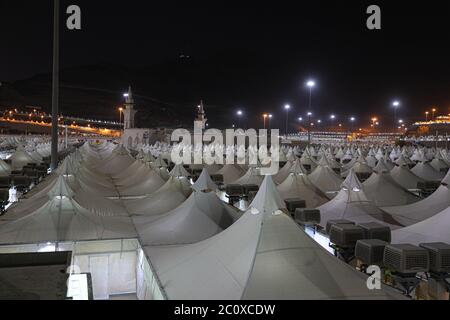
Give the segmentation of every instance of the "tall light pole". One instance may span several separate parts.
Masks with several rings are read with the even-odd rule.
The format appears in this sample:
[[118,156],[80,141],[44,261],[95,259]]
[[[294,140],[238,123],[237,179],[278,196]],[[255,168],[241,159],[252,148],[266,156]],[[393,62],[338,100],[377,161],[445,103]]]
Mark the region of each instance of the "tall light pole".
[[353,134],[354,128],[354,123],[356,119],[355,117],[351,117],[350,119],[351,125],[351,130]]
[[432,110],[432,119],[434,122],[435,118],[435,113],[437,110],[438,109],[434,108]]
[[119,109],[119,122],[121,126],[122,124],[122,118],[123,108],[121,107],[119,107],[118,111]]
[[286,104],[284,107],[286,111],[286,126],[285,133],[287,139],[288,131],[288,119],[290,107],[290,105]]
[[331,116],[330,114],[331,126],[332,131],[333,130],[334,124],[334,120],[336,119],[336,115],[332,114]]
[[[315,82],[312,80],[308,80],[310,81],[307,81],[306,85],[309,89],[309,103],[308,105],[310,111],[312,107],[312,89],[315,85]],[[310,118],[312,114],[311,112],[308,112],[309,121],[308,128],[308,145],[310,145],[311,141],[311,123]]]
[[397,125],[397,109],[400,105],[400,102],[398,101],[394,101],[392,104],[392,105],[394,109],[394,132],[396,131]]
[[241,126],[241,119],[243,115],[243,114],[242,110],[238,110],[236,114],[237,114],[238,118],[238,122],[239,122],[238,124],[240,129],[242,129]]
[[372,121],[372,126],[374,131],[376,131],[376,124],[378,120],[376,117],[374,117],[370,120]]
[[268,114],[263,114],[263,119],[264,127],[264,131],[266,128],[266,120],[268,116]]
[[60,0],[54,0],[54,14],[53,37],[53,67],[52,90],[52,128],[51,151],[51,163],[50,168],[52,171],[56,169],[58,164],[58,121],[59,99],[59,34],[60,36],[59,26],[60,18],[59,20],[60,4]]
[[426,122],[428,122],[428,118],[429,112],[427,111],[425,112],[426,118]]
[[270,114],[268,116],[269,121],[268,119],[268,125],[270,131],[271,128],[271,120],[273,116],[274,115]]
[[308,112],[307,114],[308,118],[308,145],[310,145],[311,141],[311,120],[312,112]]
[[306,84],[309,89],[309,105],[308,105],[310,110],[311,110],[312,104],[312,89],[315,85],[315,82],[312,80],[308,80]]

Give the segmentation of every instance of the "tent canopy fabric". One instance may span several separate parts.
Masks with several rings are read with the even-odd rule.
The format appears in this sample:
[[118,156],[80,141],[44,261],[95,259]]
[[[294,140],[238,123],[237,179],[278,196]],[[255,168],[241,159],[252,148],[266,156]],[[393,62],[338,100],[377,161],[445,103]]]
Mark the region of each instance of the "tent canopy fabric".
[[[256,210],[249,209],[239,220],[224,231],[209,239],[191,245],[144,247],[144,251],[152,263],[165,293],[169,299],[222,299],[226,300],[245,299],[347,299],[402,299],[402,296],[386,288],[382,290],[369,290],[366,285],[366,278],[349,266],[331,256],[310,238],[286,215],[273,210],[277,207],[274,203],[282,203],[280,199],[276,199],[275,187],[271,177],[266,177],[261,187]],[[270,198],[269,207],[259,206],[264,198]],[[265,192],[275,192],[270,196]]]

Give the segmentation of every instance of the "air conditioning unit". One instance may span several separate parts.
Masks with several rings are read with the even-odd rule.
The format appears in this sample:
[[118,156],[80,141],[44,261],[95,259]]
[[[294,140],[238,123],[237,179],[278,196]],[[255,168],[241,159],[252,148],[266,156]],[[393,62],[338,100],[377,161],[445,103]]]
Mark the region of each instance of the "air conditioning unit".
[[336,224],[344,224],[355,225],[355,223],[351,221],[343,219],[339,219],[337,220],[328,220],[326,226],[326,232],[329,236],[331,228],[331,227]]
[[252,191],[257,191],[259,190],[259,186],[254,184],[247,184],[242,186],[243,188],[243,193],[246,195],[250,194],[248,193]]
[[420,244],[420,246],[428,251],[430,260],[430,265],[429,267],[430,271],[437,273],[450,273],[450,245],[445,243],[429,243],[425,244]]
[[427,272],[429,269],[429,254],[427,250],[423,248],[409,244],[397,244],[393,245],[391,244],[385,247],[383,262],[386,267],[391,269],[396,272],[404,274],[414,274],[420,272]]
[[293,213],[295,212],[297,208],[305,208],[306,206],[306,201],[298,198],[292,198],[290,199],[285,199],[284,201],[286,205],[287,210],[291,213]]
[[300,223],[305,225],[312,224],[312,225],[316,224],[320,224],[321,219],[320,210],[314,209],[305,209],[297,208],[295,211],[295,220]]
[[231,197],[234,197],[243,195],[244,191],[243,192],[243,187],[240,185],[234,185],[230,184],[226,186],[226,194]]
[[330,235],[330,242],[342,248],[353,248],[358,240],[364,239],[365,236],[364,229],[355,225],[345,224],[335,224],[331,226]]
[[355,251],[355,257],[359,260],[366,265],[382,265],[383,263],[384,252],[385,248],[389,243],[382,240],[376,239],[366,239],[362,240],[358,240],[356,244]]
[[359,224],[357,225],[364,229],[365,233],[365,238],[368,239],[377,239],[385,241],[389,243],[391,242],[391,229],[387,226],[375,222],[371,222],[369,223],[365,223]]

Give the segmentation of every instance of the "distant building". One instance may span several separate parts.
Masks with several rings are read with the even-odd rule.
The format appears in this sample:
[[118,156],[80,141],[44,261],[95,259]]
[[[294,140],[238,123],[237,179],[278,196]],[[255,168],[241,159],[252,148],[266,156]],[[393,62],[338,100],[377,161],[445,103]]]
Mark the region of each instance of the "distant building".
[[131,90],[131,86],[130,86],[127,94],[126,95],[125,109],[123,110],[124,118],[124,129],[131,129],[135,128],[135,116],[138,110],[134,110],[134,102],[133,95]]
[[446,134],[450,134],[450,115],[445,116],[438,116],[433,120],[427,121],[417,122],[413,124],[413,131],[420,135],[435,135],[437,132],[439,135]]
[[195,119],[195,121],[203,122],[202,123],[202,130],[204,130],[206,129],[206,125],[207,121],[206,115],[203,103],[203,101],[201,101],[199,107],[198,105],[198,110],[197,115]]

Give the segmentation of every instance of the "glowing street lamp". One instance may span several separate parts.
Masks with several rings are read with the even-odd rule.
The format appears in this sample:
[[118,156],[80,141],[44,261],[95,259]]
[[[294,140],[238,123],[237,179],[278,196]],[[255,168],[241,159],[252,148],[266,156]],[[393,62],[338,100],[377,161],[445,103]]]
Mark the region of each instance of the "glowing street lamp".
[[310,145],[311,141],[311,127],[313,124],[312,125],[311,120],[312,112],[308,112],[307,114],[308,118],[308,124],[309,122],[308,129],[308,145]]
[[426,122],[428,122],[428,119],[429,111],[427,111],[425,112],[426,118]]
[[268,116],[268,114],[263,114],[263,117],[264,129],[266,129],[266,120]]
[[330,118],[332,126],[332,131],[333,129],[333,127],[334,123],[333,125],[335,118],[336,120],[336,115],[332,114],[331,113]]
[[289,112],[290,108],[291,108],[289,104],[286,104],[284,107],[284,108],[286,111],[286,123],[285,134],[287,138],[288,132],[288,120]]
[[434,108],[432,110],[432,119],[434,122],[435,118],[435,113],[437,110],[438,109]]
[[271,128],[271,120],[273,116],[274,115],[270,114],[268,115],[269,121],[268,120],[269,131]]
[[119,123],[122,124],[122,114],[124,109],[121,107],[118,108],[119,112]]
[[241,110],[239,110],[235,113],[237,114],[239,123],[238,124],[240,128],[241,126],[241,119],[243,115],[243,111]]
[[392,104],[392,105],[394,109],[394,131],[395,131],[397,119],[396,120],[397,116],[397,110],[400,105],[400,102],[398,101],[394,101]]
[[356,118],[354,117],[350,117],[351,127],[352,132],[353,132],[354,124],[354,123],[356,120]]
[[309,89],[309,108],[311,108],[312,104],[312,89],[315,85],[315,82],[312,80],[308,80],[306,83],[306,85]]

